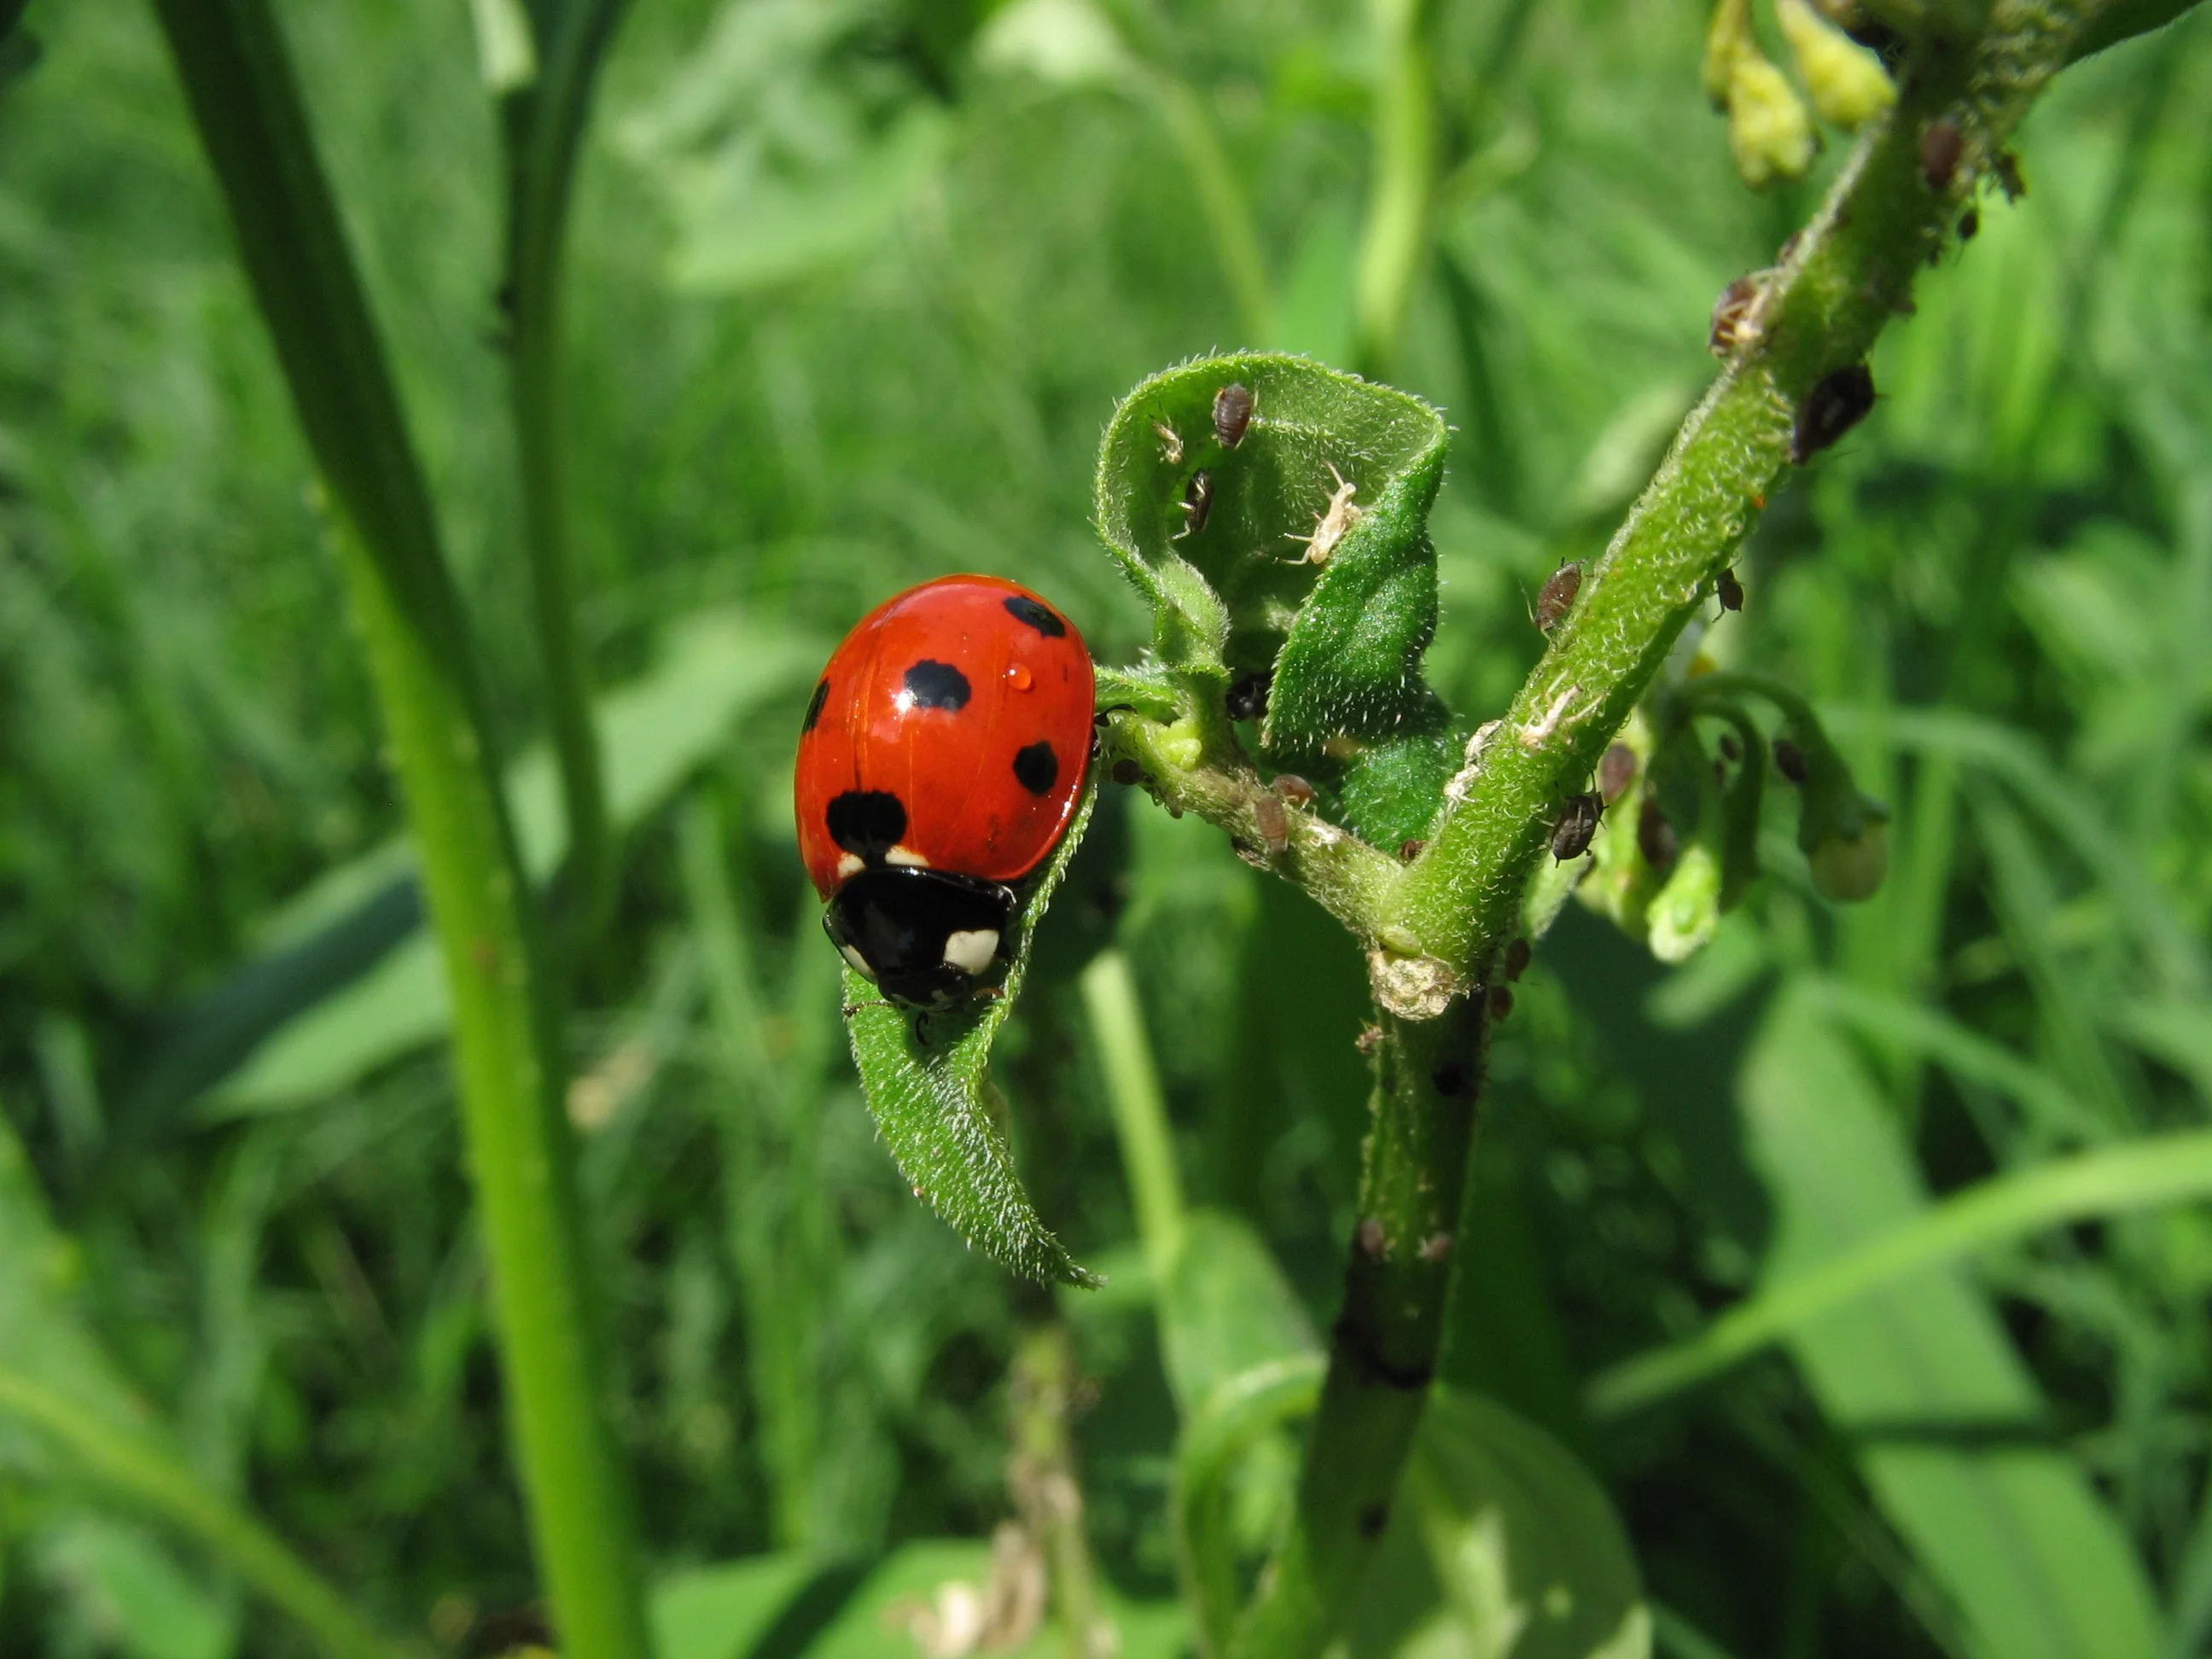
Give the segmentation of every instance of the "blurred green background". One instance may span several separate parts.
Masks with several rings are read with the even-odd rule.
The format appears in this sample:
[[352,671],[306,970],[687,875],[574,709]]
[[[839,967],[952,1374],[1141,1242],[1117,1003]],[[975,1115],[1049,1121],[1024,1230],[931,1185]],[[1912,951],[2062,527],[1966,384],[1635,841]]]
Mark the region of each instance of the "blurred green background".
[[[864,1562],[908,1540],[979,1538],[1006,1515],[1006,1377],[1025,1295],[909,1198],[863,1109],[838,1029],[836,967],[793,846],[789,768],[803,696],[849,621],[890,591],[975,568],[1033,585],[1064,606],[1106,662],[1135,655],[1147,625],[1088,524],[1094,450],[1115,398],[1143,374],[1210,346],[1306,351],[1419,392],[1458,428],[1434,530],[1445,580],[1432,678],[1468,725],[1494,717],[1536,655],[1528,604],[1563,557],[1589,556],[1713,371],[1705,331],[1715,297],[1771,259],[1844,143],[1811,181],[1756,198],[1698,86],[1702,9],[1443,0],[1438,61],[1449,160],[1435,250],[1390,363],[1354,364],[1355,252],[1369,171],[1374,26],[1356,5],[653,0],[633,7],[588,141],[572,237],[570,471],[617,813],[626,830],[618,922],[578,970],[570,1103],[649,1545],[665,1571],[777,1550]],[[1694,1329],[1784,1261],[1799,1267],[1908,1219],[1946,1191],[2087,1146],[2203,1123],[2212,1097],[2212,34],[2201,18],[2071,70],[2021,142],[2025,198],[1987,204],[1873,359],[1874,416],[1767,513],[1740,569],[1750,602],[1705,645],[1718,659],[1781,675],[1832,714],[1863,781],[1893,807],[1893,872],[1873,902],[1839,913],[1814,896],[1779,818],[1774,874],[1700,958],[1667,969],[1571,907],[1500,1030],[1446,1369],[1549,1427],[1600,1475],[1630,1530],[1664,1650],[1811,1657],[2136,1650],[2057,1644],[2036,1607],[2053,1583],[2094,1627],[2149,1586],[2179,1659],[2212,1632],[2212,1218],[2199,1205],[2036,1234],[1965,1268],[1922,1273],[1656,1408],[1610,1419],[1578,1403],[1608,1364]],[[146,12],[36,0],[37,65],[0,91],[0,1353],[75,1354],[173,1425],[210,1486],[250,1501],[392,1629],[480,1650],[533,1596],[441,1031],[443,1007],[307,455],[161,44]],[[1135,970],[1188,1186],[1275,1247],[1318,1329],[1332,1314],[1364,1127],[1365,1000],[1351,943],[1298,895],[1240,866],[1216,832],[1112,791],[998,1055],[1041,1207],[1115,1283],[1062,1297],[1096,1400],[1077,1426],[1093,1543],[1117,1591],[1158,1601],[1174,1586],[1166,1507],[1175,1416],[1074,974],[1109,935]],[[326,162],[348,216],[485,653],[541,875],[561,840],[517,546],[496,288],[497,132],[465,7],[426,0],[283,8]],[[67,1461],[0,1423],[0,1654],[211,1659],[299,1650],[220,1564],[81,1483]],[[1291,1442],[1248,1471],[1243,1522],[1256,1545],[1289,1475]]]

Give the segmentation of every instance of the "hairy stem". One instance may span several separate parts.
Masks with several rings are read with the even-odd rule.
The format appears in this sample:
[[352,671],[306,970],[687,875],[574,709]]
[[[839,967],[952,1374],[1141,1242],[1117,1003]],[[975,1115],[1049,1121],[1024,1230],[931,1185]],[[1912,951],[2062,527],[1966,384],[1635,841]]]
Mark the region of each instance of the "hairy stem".
[[1462,999],[1439,1018],[1414,1023],[1384,1015],[1355,1230],[1320,1404],[1310,1427],[1294,1516],[1232,1650],[1247,1659],[1291,1659],[1321,1653],[1342,1620],[1385,1528],[1441,1346],[1453,1248],[1478,1113],[1486,1024],[1480,1002]]
[[621,0],[579,0],[550,9],[538,80],[504,99],[509,191],[505,301],[509,309],[510,395],[532,608],[568,827],[568,867],[579,939],[588,939],[604,921],[611,900],[614,851],[603,788],[601,757],[592,714],[592,678],[575,623],[576,589],[562,453],[566,406],[560,372],[564,243],[579,143],[598,66],[621,11]]
[[[1673,643],[1793,462],[1794,436],[1804,404],[1827,375],[1860,362],[1908,296],[1914,276],[1942,246],[1976,174],[1993,164],[2033,98],[2063,63],[2088,8],[2045,0],[2009,0],[1993,8],[1988,32],[1974,48],[1930,39],[1917,46],[1905,69],[1899,103],[1865,134],[1820,210],[1764,284],[1741,327],[1733,359],[1682,428],[1666,461],[1596,566],[1465,789],[1407,876],[1397,919],[1431,954],[1480,977],[1514,929],[1522,894],[1562,802],[1583,786],[1611,737],[1651,684]],[[1963,138],[1963,159],[1948,179],[1923,176],[1922,137],[1938,120],[1955,125]]]
[[492,1270],[513,1437],[536,1546],[565,1651],[588,1659],[643,1659],[646,1644],[627,1485],[602,1408],[596,1322],[562,1101],[562,1073],[512,826],[496,778],[473,650],[386,362],[313,145],[289,58],[265,0],[156,0],[156,9],[235,228],[244,264],[319,470],[337,510],[335,541],[412,823],[453,1003],[454,1058],[471,1174]]

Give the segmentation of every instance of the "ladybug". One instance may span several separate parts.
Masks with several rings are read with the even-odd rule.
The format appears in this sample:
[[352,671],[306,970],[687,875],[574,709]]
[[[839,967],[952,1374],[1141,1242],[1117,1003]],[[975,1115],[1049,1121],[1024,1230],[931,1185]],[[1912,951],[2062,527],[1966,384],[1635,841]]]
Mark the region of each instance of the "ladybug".
[[1090,759],[1095,690],[1091,659],[1076,628],[1034,592],[996,577],[956,574],[899,593],[862,619],[832,655],[806,708],[796,765],[795,797],[799,849],[816,890],[828,902],[823,928],[848,962],[895,1001],[922,1008],[945,1007],[983,993],[1003,975],[1018,885],[1043,863],[1066,834],[1081,797]]

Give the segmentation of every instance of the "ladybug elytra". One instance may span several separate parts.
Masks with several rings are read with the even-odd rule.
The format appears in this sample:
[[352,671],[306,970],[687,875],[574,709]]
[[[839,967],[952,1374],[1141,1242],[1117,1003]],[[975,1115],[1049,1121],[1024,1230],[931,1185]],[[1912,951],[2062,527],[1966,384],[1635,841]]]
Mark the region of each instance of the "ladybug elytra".
[[823,927],[849,963],[895,1001],[928,1009],[960,1002],[1003,975],[1018,884],[1038,868],[1063,838],[1078,807],[1089,763],[1095,690],[1091,656],[1075,628],[1036,594],[997,577],[957,574],[899,593],[861,620],[833,654],[809,703],[799,744],[794,790],[800,851],[816,890],[828,902]]

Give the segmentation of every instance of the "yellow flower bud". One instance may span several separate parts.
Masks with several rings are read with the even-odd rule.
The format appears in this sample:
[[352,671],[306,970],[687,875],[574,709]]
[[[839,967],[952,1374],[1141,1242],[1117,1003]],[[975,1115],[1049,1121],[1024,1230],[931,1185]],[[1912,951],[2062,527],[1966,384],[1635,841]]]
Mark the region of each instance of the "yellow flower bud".
[[1802,177],[1812,164],[1817,143],[1808,107],[1778,68],[1754,51],[1738,56],[1732,72],[1728,94],[1730,148],[1741,177],[1753,189],[1763,189],[1776,182]]
[[1758,49],[1751,29],[1749,0],[1717,0],[1709,27],[1702,70],[1703,85],[1713,109],[1723,112],[1728,107],[1730,85],[1737,61],[1745,55],[1757,55]]
[[1854,902],[1869,898],[1881,888],[1887,873],[1888,858],[1886,824],[1869,815],[1854,836],[1834,836],[1822,842],[1807,855],[1815,890],[1833,902]]
[[1777,16],[1814,106],[1823,118],[1849,132],[1886,111],[1896,101],[1896,88],[1875,53],[1856,44],[1804,0],[1776,0]]

